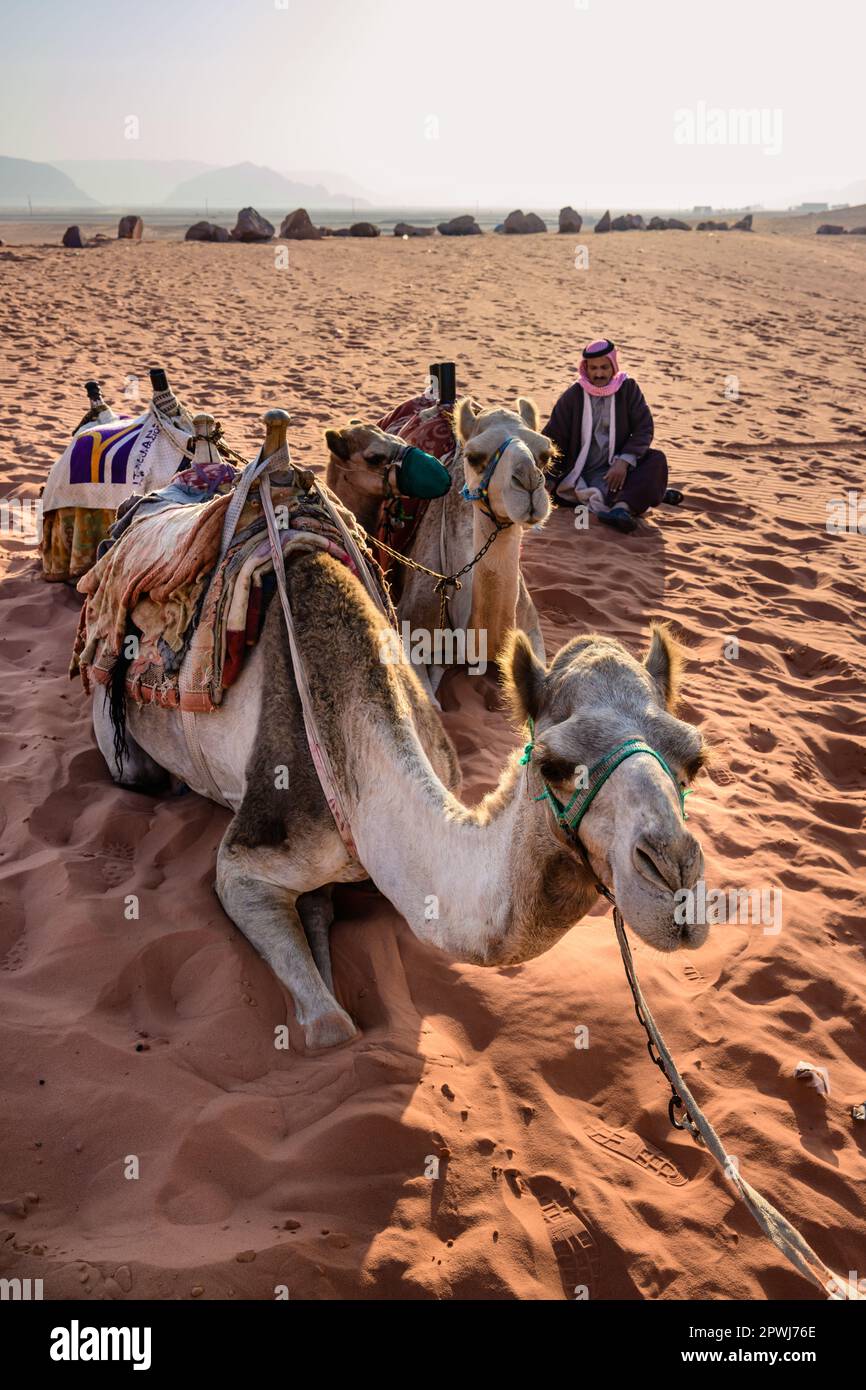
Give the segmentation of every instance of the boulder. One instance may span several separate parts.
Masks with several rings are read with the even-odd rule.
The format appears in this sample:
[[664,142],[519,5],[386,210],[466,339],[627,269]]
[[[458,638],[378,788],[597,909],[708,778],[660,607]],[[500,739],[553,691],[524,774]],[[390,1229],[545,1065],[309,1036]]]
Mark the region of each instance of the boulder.
[[610,231],[618,231],[639,230],[644,229],[644,220],[641,215],[629,214],[617,216],[610,222]]
[[506,230],[504,223],[500,223],[495,226],[493,230],[495,234],[504,234]]
[[281,225],[279,234],[281,238],[302,240],[321,239],[321,233],[312,223],[306,209],[301,208],[286,216]]
[[349,228],[337,228],[335,229],[331,229],[328,234],[334,237],[350,237],[352,233]]
[[503,225],[506,234],[517,234],[522,235],[548,231],[546,225],[540,217],[533,213],[525,214],[519,208],[508,215]]
[[733,229],[747,232],[751,232],[753,229],[753,215],[750,213],[744,216],[739,222],[735,223]]
[[244,242],[266,242],[273,238],[275,230],[271,223],[250,206],[239,211],[236,226],[232,229],[231,236],[233,240]]
[[82,238],[80,228],[77,224],[67,228],[63,235],[62,242],[63,247],[72,248],[82,248],[84,244]]
[[112,239],[103,233],[97,233],[84,244],[88,247],[95,247],[106,246],[110,244]]
[[582,216],[569,206],[565,206],[560,210],[558,227],[559,233],[577,234],[581,231],[582,225]]
[[705,221],[699,223],[697,227],[697,231],[705,231],[722,232],[730,229],[727,222]]
[[647,225],[647,230],[691,230],[690,224],[675,218],[670,218],[666,219],[659,216],[653,216]]
[[691,224],[676,218],[668,218],[666,229],[671,230],[691,230]]
[[185,240],[194,241],[217,242],[228,242],[232,239],[228,230],[215,224],[205,221],[200,221],[189,228],[185,234]]
[[608,233],[611,229],[611,219],[609,209],[603,215],[597,222],[594,229],[594,233]]
[[351,237],[368,238],[380,237],[380,228],[368,222],[359,222],[352,225],[349,230]]
[[849,229],[848,235],[866,235],[866,226],[862,226]]
[[816,235],[845,235],[845,230],[842,226],[833,224],[822,224],[817,229]]
[[127,239],[136,241],[140,241],[143,236],[144,226],[143,221],[140,217],[133,215],[127,215],[120,218],[117,233],[118,239]]
[[438,224],[438,230],[442,235],[455,236],[480,235],[481,229],[472,215],[462,215]]
[[401,222],[395,225],[394,232],[395,237],[426,237],[435,235],[435,227],[419,227],[403,222]]

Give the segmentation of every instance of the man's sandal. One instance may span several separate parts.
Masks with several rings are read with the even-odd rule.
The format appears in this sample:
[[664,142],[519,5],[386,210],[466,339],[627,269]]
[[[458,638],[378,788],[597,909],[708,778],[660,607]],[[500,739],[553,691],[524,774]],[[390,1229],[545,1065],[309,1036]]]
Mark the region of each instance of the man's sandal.
[[637,528],[637,519],[623,506],[616,506],[609,510],[598,513],[598,520],[602,523],[626,534],[634,532]]

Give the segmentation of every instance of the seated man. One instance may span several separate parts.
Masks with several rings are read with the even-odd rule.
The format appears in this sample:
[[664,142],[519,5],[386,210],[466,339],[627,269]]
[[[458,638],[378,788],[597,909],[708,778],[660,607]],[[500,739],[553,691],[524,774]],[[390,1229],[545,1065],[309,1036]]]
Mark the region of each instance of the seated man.
[[561,454],[548,475],[547,486],[555,502],[568,506],[587,505],[600,521],[625,533],[636,530],[636,518],[665,498],[668,474],[666,456],[650,446],[655,432],[652,416],[638,384],[619,369],[615,345],[607,339],[591,343],[583,350],[579,379],[559,397],[543,433],[556,443]]

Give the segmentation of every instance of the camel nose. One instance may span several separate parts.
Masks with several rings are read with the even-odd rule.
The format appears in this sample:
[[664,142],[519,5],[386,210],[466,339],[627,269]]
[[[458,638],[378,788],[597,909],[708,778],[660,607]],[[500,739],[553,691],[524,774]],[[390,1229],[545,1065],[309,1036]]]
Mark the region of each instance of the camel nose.
[[683,830],[671,841],[656,839],[646,834],[641,835],[633,846],[632,859],[637,872],[657,889],[662,888],[675,892],[680,889],[693,887],[703,874],[703,856],[699,843],[690,832]]

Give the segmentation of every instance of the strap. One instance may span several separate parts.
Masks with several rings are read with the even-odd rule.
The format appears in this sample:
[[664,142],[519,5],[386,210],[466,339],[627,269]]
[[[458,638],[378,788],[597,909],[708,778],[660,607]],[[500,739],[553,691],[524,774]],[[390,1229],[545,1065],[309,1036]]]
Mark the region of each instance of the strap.
[[484,507],[491,520],[496,521],[495,517],[488,505],[488,493],[489,485],[494,473],[506,450],[514,441],[515,437],[508,437],[496,450],[488,462],[478,488],[472,490],[466,484],[461,490],[461,494],[466,501],[473,502],[480,501]]
[[[641,753],[650,755],[660,764],[671,779],[676,789],[683,819],[688,819],[685,810],[685,800],[686,792],[665,760],[657,751],[640,739],[635,738],[627,741],[611,751],[589,768],[587,788],[578,788],[567,805],[563,806],[545,781],[543,796],[535,799],[549,799],[560,824],[575,833],[600,789],[620,764],[631,756]],[[528,763],[530,754],[532,745],[528,745],[524,757]]]

